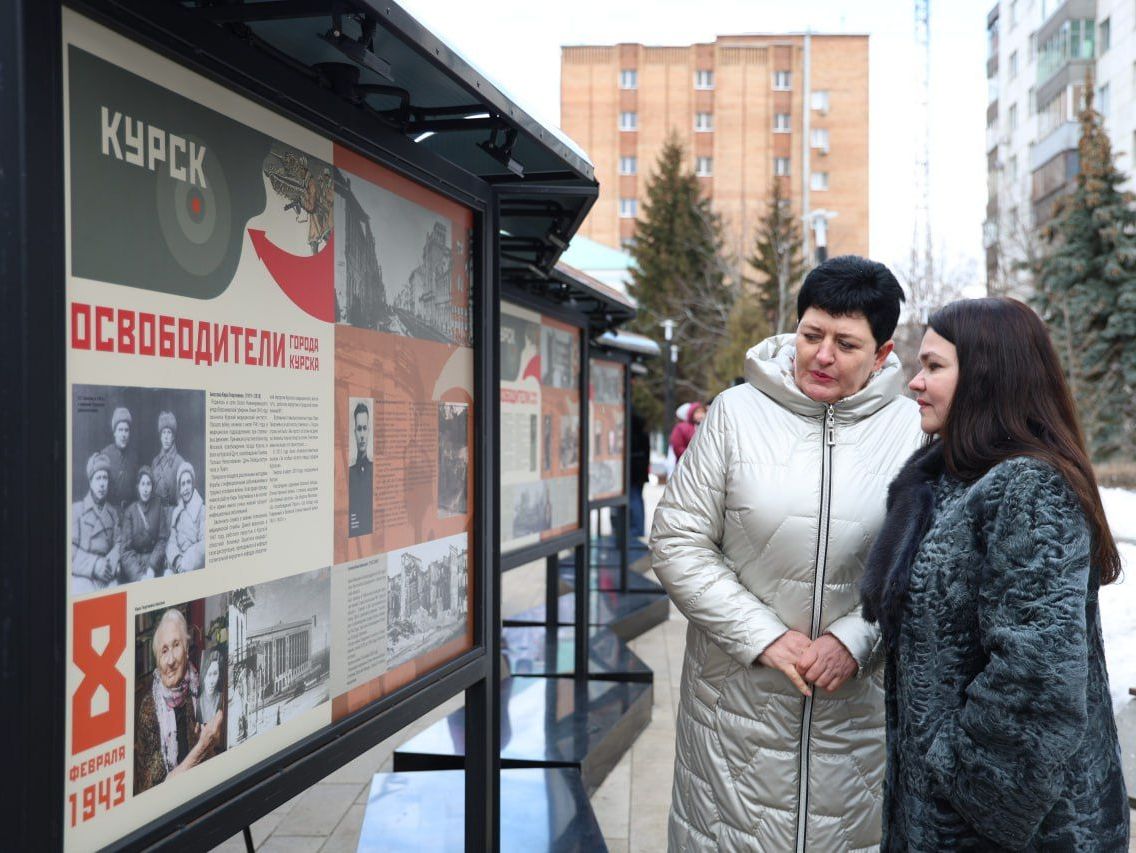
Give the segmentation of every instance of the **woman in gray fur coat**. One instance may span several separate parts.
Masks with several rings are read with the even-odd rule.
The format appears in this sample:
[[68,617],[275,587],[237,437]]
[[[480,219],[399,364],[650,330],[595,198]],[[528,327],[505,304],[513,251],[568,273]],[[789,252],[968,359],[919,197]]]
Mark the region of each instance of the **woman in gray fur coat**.
[[1118,579],[1120,564],[1062,370],[1042,321],[1022,302],[1003,298],[956,301],[932,315],[920,352],[921,370],[909,385],[917,394],[923,431],[938,438],[915,453],[889,488],[887,520],[873,547],[862,586],[865,618],[880,624],[886,652],[887,730],[883,850],[1128,851],[1129,814],[1105,665],[1098,606],[1098,587]]

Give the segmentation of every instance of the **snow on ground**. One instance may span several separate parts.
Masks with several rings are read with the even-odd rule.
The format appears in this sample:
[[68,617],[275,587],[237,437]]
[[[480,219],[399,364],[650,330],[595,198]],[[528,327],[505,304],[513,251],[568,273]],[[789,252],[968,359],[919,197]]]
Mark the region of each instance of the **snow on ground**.
[[1101,490],[1102,499],[1113,533],[1117,538],[1124,569],[1121,580],[1100,590],[1100,610],[1110,684],[1114,710],[1119,711],[1121,706],[1136,699],[1128,694],[1129,688],[1136,687],[1136,491],[1111,488]]

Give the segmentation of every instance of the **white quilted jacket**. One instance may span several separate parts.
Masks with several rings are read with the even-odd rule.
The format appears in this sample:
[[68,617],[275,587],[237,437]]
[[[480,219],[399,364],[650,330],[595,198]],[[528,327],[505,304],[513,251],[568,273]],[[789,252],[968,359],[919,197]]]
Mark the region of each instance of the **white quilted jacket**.
[[[748,351],[745,383],[718,396],[668,485],[655,514],[651,540],[654,570],[689,624],[677,724],[677,749],[669,838],[671,851],[859,851],[879,846],[884,752],[883,686],[874,661],[879,631],[859,617],[858,581],[871,543],[884,518],[887,484],[922,440],[917,406],[903,395],[903,373],[894,354],[861,392],[830,406],[810,400],[792,379],[793,334],[771,338]],[[833,695],[818,689],[806,700],[781,673],[754,662],[767,646],[790,628],[815,638],[826,631],[836,635],[859,662],[861,672]]]

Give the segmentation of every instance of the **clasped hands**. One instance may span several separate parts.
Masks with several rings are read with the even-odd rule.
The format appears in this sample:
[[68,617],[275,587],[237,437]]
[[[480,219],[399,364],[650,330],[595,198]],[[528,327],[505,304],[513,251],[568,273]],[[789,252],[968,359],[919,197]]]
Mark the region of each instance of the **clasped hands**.
[[858,670],[858,664],[842,643],[832,634],[823,634],[813,642],[804,634],[790,629],[770,645],[757,659],[761,665],[778,670],[785,674],[798,690],[807,697],[812,695],[811,684],[830,692],[835,692]]

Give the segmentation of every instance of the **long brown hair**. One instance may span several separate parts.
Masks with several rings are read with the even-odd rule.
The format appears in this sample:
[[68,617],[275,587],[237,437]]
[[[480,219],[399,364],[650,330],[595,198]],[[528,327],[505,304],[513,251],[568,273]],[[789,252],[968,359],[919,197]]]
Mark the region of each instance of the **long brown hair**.
[[950,473],[965,481],[977,480],[999,462],[1015,456],[1030,456],[1046,462],[1060,472],[1079,500],[1092,534],[1092,556],[1103,585],[1118,580],[1121,566],[1118,551],[1107,521],[1075,406],[1054,348],[1043,322],[1027,305],[1013,298],[964,299],[949,304],[930,316],[929,327],[956,347],[958,360],[958,383],[941,433],[945,463]]

